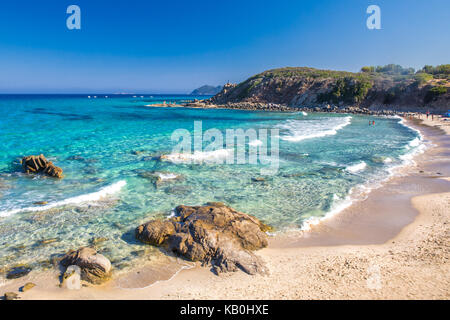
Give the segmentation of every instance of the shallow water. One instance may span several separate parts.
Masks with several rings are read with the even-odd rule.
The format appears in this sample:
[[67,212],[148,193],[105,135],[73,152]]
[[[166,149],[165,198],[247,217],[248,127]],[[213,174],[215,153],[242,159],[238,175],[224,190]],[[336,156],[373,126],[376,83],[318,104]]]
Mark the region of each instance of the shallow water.
[[[128,95],[98,96],[90,99],[85,95],[61,96],[0,96],[0,143],[2,147],[0,154],[0,267],[24,263],[31,264],[35,267],[48,266],[50,256],[91,243],[93,238],[108,238],[97,245],[99,250],[111,259],[116,271],[129,266],[148,249],[156,256],[161,253],[136,242],[132,231],[137,225],[153,217],[167,217],[178,204],[199,205],[209,201],[222,201],[236,209],[254,215],[279,230],[290,228],[301,228],[308,219],[318,218],[351,202],[359,186],[368,187],[383,180],[392,172],[392,168],[407,162],[422,146],[417,132],[401,124],[397,118],[293,112],[283,113],[234,110],[213,110],[145,107],[151,103],[199,98],[183,96],[132,96]],[[223,132],[227,129],[279,129],[279,168],[275,175],[264,177],[265,181],[251,181],[256,177],[261,177],[259,164],[224,164],[190,163],[173,152],[176,142],[171,140],[172,131],[182,128],[194,132],[194,121],[202,121],[203,130],[216,128]],[[19,161],[22,156],[42,153],[64,170],[65,179],[59,180],[38,176],[30,176],[20,173]],[[222,150],[195,154],[193,158],[201,159],[226,157],[227,147],[223,146]],[[162,182],[156,183],[151,177],[151,171],[157,171]],[[167,161],[159,161],[154,157],[161,154],[172,155]],[[248,141],[252,147],[262,147],[262,141]],[[33,205],[38,201],[48,201],[46,206]],[[49,239],[55,239],[46,245],[41,242]],[[375,120],[375,126],[368,126],[369,121]]]

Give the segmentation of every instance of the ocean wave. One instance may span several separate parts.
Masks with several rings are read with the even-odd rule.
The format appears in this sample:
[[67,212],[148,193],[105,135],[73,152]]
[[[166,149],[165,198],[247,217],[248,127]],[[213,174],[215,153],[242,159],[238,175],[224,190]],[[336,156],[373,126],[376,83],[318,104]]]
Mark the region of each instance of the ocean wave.
[[[338,196],[334,195],[333,198],[333,203],[331,209],[324,216],[320,217],[311,217],[303,221],[302,225],[300,230],[305,231],[310,231],[314,228],[312,227],[319,224],[323,221],[329,219],[333,217],[344,210],[352,205],[354,201],[350,195],[346,197],[344,199],[340,199]],[[353,192],[350,190],[350,194]]]
[[[352,205],[354,202],[365,200],[371,191],[380,187],[391,178],[399,174],[398,170],[415,163],[414,162],[413,158],[417,155],[424,152],[427,147],[423,140],[423,136],[420,131],[405,124],[404,119],[398,116],[394,117],[400,119],[399,124],[415,132],[419,135],[408,143],[407,147],[412,150],[405,154],[400,156],[401,163],[388,166],[387,170],[389,174],[382,178],[375,179],[371,179],[365,183],[354,187],[350,190],[348,195],[343,199],[341,199],[334,194],[332,208],[322,217],[311,217],[303,221],[300,230],[308,232],[312,230],[314,226],[319,224],[323,221],[332,218]],[[347,167],[346,170],[352,172],[357,172],[366,168],[366,162],[360,162],[360,163]],[[394,163],[393,159],[389,157],[384,159],[384,163],[389,164]]]
[[409,144],[405,146],[405,149],[410,150],[409,152],[399,157],[403,162],[402,165],[406,165],[415,164],[413,158],[417,155],[424,152],[427,147],[424,142],[424,139],[422,133],[418,130],[406,124],[403,118],[398,116],[395,116],[395,118],[400,119],[398,123],[412,131],[416,132],[418,136],[416,137],[408,143]]
[[351,115],[346,117],[340,117],[326,118],[318,120],[287,120],[286,123],[280,125],[279,128],[286,130],[290,133],[281,137],[281,139],[286,141],[297,142],[307,139],[317,138],[326,136],[335,135],[340,130],[350,124],[352,119]]
[[346,167],[346,171],[353,173],[359,172],[365,169],[367,166],[366,162],[362,161],[356,164],[352,165]]
[[95,192],[82,195],[66,199],[45,205],[37,207],[32,207],[18,208],[4,211],[0,211],[0,217],[6,217],[21,212],[30,212],[43,211],[58,207],[69,205],[76,205],[78,204],[101,200],[107,196],[114,194],[120,191],[126,184],[126,180],[122,180],[113,184],[106,186]]
[[234,151],[230,149],[219,149],[212,151],[196,151],[193,153],[174,153],[166,155],[161,156],[161,159],[176,163],[193,162],[214,161],[225,158]]

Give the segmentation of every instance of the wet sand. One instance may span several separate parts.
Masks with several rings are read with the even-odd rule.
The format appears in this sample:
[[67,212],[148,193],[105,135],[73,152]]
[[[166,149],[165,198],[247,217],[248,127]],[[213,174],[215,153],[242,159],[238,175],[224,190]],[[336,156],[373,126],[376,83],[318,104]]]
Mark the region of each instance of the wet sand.
[[305,232],[299,231],[291,232],[271,238],[268,248],[256,252],[267,264],[270,274],[252,276],[239,272],[217,276],[197,264],[186,264],[186,269],[175,274],[162,276],[163,280],[145,288],[133,289],[125,288],[120,284],[128,277],[133,284],[146,283],[152,272],[142,266],[102,286],[83,287],[79,292],[59,288],[56,270],[15,280],[0,288],[1,293],[9,291],[17,292],[18,288],[31,279],[38,286],[25,293],[19,293],[22,299],[448,299],[450,295],[450,232],[450,138],[441,130],[434,127],[420,125],[417,120],[408,122],[420,129],[429,147],[425,153],[414,158],[416,164],[402,169],[400,176],[390,179],[381,187],[370,192],[365,200],[360,200],[340,213],[324,221]]

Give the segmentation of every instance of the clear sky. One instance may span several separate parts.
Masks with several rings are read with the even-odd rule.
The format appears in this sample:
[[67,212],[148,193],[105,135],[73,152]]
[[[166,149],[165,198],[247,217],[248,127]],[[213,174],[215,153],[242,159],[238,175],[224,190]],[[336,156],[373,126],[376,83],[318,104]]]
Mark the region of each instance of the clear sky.
[[[358,71],[362,65],[380,65],[392,63],[419,68],[426,64],[436,65],[450,62],[450,1],[446,0],[338,0],[310,0],[271,0],[182,1],[126,0],[25,0],[11,1],[0,3],[0,93],[91,93],[95,92],[184,93],[204,84],[219,85],[229,81],[238,82],[267,69],[288,66],[306,66],[339,70]],[[381,30],[370,30],[366,28],[367,8],[371,3],[381,7]],[[66,26],[67,6],[77,4],[81,9],[81,30],[68,30]]]

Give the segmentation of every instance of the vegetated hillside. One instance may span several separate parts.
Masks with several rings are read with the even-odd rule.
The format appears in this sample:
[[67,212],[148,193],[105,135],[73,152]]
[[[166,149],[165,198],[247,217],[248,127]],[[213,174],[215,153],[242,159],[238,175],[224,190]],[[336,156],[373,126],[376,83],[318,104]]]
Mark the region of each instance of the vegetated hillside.
[[233,84],[226,84],[221,92],[207,101],[207,103],[221,105],[240,102],[267,103],[285,104],[291,107],[316,107],[330,104],[341,107],[356,106],[377,110],[420,111],[429,110],[435,112],[443,112],[450,108],[450,64],[435,67],[427,66],[417,72],[413,69],[391,64],[386,66],[372,67],[363,67],[360,72],[356,73],[342,71],[322,70],[305,67],[291,67],[269,70],[256,75],[237,85]]
[[191,95],[215,95],[221,91],[223,87],[224,86],[217,86],[205,85],[201,87],[196,89],[191,92]]

